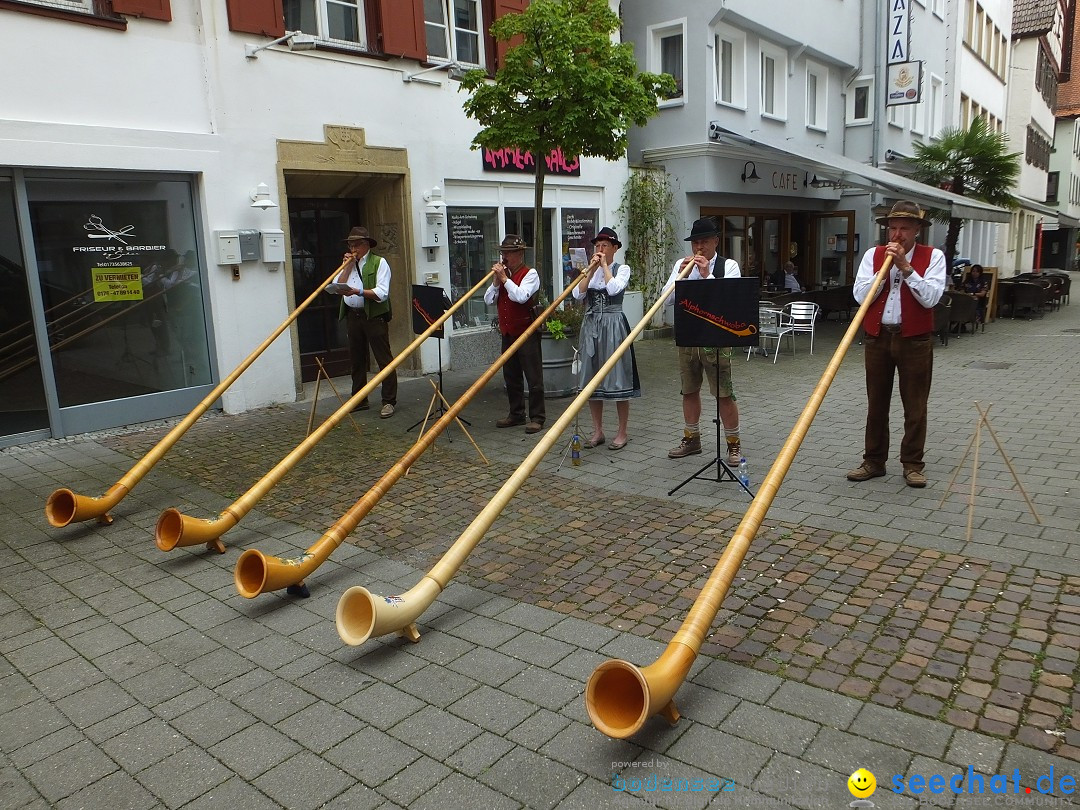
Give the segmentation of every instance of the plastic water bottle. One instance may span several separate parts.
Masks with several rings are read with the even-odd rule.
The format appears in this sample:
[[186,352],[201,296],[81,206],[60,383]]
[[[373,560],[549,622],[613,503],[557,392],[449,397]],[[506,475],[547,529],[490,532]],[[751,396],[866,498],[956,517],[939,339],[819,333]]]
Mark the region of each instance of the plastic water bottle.
[[747,461],[746,461],[745,457],[741,457],[738,467],[737,475],[739,480],[743,486],[748,488],[750,483],[750,479]]
[[582,438],[576,433],[572,435],[571,444],[571,460],[573,466],[580,466],[581,462]]

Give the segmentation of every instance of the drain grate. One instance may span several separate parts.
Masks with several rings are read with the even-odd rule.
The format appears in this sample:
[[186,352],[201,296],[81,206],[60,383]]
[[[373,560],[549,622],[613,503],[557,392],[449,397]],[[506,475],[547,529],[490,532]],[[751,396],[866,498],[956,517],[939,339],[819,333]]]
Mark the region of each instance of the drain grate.
[[1010,362],[984,361],[973,361],[967,365],[968,368],[994,370],[1009,368],[1014,364]]

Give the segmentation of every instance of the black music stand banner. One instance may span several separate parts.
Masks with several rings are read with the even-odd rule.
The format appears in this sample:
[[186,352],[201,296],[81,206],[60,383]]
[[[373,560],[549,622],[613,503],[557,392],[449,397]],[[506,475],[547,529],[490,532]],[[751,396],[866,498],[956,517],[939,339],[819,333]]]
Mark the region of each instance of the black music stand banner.
[[[412,285],[412,326],[414,333],[418,335],[424,332],[437,320],[443,315],[450,304],[442,288],[424,285]],[[444,323],[431,335],[440,339],[444,338]]]
[[758,332],[759,278],[713,278],[677,281],[675,285],[674,321],[676,346],[684,347],[742,347],[758,345]]

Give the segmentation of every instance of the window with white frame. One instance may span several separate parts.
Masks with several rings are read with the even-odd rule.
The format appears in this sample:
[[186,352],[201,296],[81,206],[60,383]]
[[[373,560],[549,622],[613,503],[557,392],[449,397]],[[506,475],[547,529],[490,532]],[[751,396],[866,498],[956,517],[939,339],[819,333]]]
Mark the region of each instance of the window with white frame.
[[483,29],[482,12],[479,0],[424,0],[426,46],[429,58],[444,60],[452,60],[469,65],[481,65],[484,58],[481,33]]
[[648,61],[652,72],[670,75],[676,82],[676,91],[660,102],[660,106],[682,103],[684,95],[684,78],[686,73],[685,60],[685,19],[648,27]]
[[931,74],[930,87],[930,107],[929,109],[930,119],[928,123],[928,136],[936,138],[940,129],[944,126],[943,108],[943,81],[938,77]]
[[808,61],[806,69],[806,127],[826,132],[828,123],[827,116],[827,101],[829,93],[829,77],[828,70],[824,67]]
[[941,19],[944,19],[944,0],[931,0],[930,6],[934,15]]
[[716,83],[714,100],[718,103],[746,109],[746,58],[745,33],[726,26],[717,26],[714,38],[715,76]]
[[[911,133],[920,135],[925,134],[926,130],[928,115],[928,101],[924,98],[919,102],[911,106]],[[961,107],[962,109],[961,114],[963,114],[963,106],[964,102],[962,96]]]
[[906,117],[907,105],[894,105],[887,108],[887,120],[890,126],[897,127],[902,129],[906,123]]
[[312,35],[322,40],[336,44],[366,47],[366,26],[364,16],[364,5],[362,0],[283,0],[285,29],[291,31],[301,31]]
[[846,121],[848,125],[859,125],[871,123],[874,115],[874,80],[872,76],[864,76],[856,79],[850,86],[847,93],[847,105]]
[[786,118],[787,61],[787,52],[782,49],[765,42],[760,43],[760,106],[763,117]]

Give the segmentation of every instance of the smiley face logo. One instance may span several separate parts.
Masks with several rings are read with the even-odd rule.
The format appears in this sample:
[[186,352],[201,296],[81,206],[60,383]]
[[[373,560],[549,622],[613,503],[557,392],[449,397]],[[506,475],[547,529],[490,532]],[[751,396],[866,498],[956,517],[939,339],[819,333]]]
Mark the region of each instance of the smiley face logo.
[[873,774],[865,768],[861,768],[850,775],[847,783],[849,791],[855,798],[860,799],[867,798],[875,792],[876,788],[876,780]]

